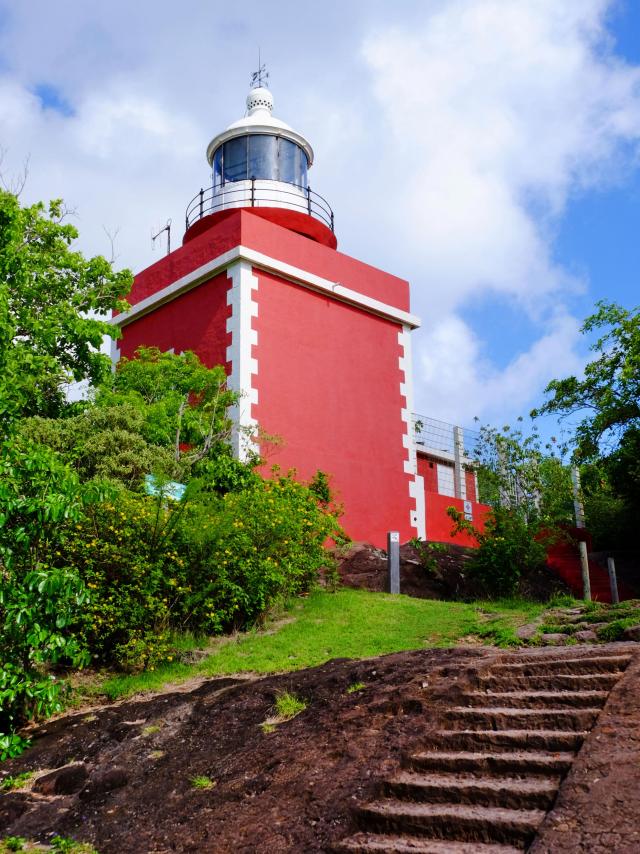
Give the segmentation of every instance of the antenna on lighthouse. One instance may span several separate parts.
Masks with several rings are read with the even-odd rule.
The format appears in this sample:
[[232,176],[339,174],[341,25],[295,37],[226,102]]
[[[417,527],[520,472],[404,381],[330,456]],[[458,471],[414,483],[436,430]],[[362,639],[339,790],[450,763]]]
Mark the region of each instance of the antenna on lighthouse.
[[165,232],[167,232],[167,256],[171,251],[171,227],[172,221],[169,217],[165,226],[160,229],[154,236],[152,227],[152,231],[151,238],[152,246],[152,250],[155,249],[155,241]]

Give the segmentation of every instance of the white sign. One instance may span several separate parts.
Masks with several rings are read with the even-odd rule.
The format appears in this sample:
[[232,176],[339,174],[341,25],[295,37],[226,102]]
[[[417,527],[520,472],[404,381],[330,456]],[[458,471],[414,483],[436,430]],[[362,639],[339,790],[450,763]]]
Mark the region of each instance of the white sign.
[[469,521],[473,521],[473,508],[471,500],[464,500],[464,516],[465,520]]
[[399,532],[389,532],[389,539],[391,543],[399,543]]

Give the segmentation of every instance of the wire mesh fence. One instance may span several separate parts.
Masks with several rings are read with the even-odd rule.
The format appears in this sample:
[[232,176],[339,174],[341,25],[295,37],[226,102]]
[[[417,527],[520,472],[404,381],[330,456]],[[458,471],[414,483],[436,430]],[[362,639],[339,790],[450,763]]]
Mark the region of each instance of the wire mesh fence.
[[[437,454],[444,454],[451,457],[455,456],[456,425],[426,416],[419,415],[414,413],[412,417],[413,431],[418,449]],[[462,447],[462,456],[468,459],[476,459],[480,440],[480,432],[472,429],[459,427]]]

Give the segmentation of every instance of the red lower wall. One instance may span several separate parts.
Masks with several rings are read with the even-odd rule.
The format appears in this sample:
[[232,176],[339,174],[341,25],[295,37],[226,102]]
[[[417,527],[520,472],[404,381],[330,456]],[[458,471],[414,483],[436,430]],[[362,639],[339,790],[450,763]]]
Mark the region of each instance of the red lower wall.
[[[425,491],[426,523],[426,540],[431,541],[453,543],[463,546],[476,547],[478,544],[476,539],[470,534],[463,532],[454,536],[452,532],[454,524],[446,512],[448,507],[452,506],[462,513],[464,512],[464,500],[453,497]],[[488,505],[472,502],[473,525],[480,531],[484,531],[484,522],[489,509]]]
[[372,315],[259,270],[253,270],[260,282],[254,297],[258,303],[258,314],[253,323],[259,338],[253,354],[258,359],[258,372],[254,379],[259,403],[251,408],[263,431],[279,436],[283,444],[269,448],[261,441],[261,451],[267,454],[267,468],[275,462],[285,470],[294,466],[302,479],[310,478],[318,468],[330,474],[337,500],[345,505],[343,525],[354,540],[366,540],[384,547],[388,530],[399,530],[403,542],[417,533],[410,525],[410,513],[413,503],[409,496],[410,475],[405,474],[403,464],[408,455],[401,439],[407,428],[400,415],[406,401],[400,394],[401,373],[398,365],[401,351],[398,341],[399,325]]

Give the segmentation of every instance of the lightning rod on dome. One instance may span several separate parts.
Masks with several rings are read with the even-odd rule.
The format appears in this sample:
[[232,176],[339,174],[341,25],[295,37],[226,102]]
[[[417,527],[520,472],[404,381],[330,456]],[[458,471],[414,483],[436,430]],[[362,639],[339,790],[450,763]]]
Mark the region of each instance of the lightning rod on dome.
[[261,62],[261,56],[259,48],[258,63],[258,70],[252,73],[250,84],[251,88],[266,87],[269,79],[269,73],[266,69],[266,64]]

